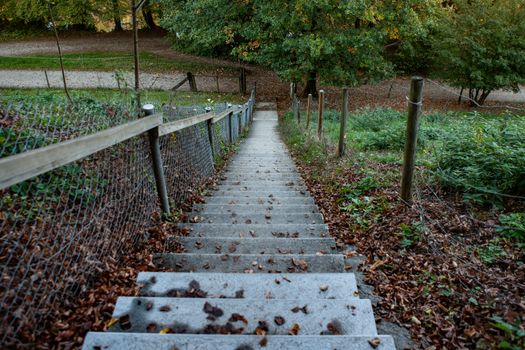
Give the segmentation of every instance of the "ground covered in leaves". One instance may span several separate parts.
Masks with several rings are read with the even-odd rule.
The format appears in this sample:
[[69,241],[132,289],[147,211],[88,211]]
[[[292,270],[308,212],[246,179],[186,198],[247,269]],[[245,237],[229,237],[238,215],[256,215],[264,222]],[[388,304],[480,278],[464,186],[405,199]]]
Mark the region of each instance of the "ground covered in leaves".
[[[412,204],[404,203],[399,198],[400,165],[370,161],[366,156],[350,150],[348,156],[338,159],[332,156],[335,152],[332,146],[305,134],[288,118],[281,124],[280,129],[309,188],[330,227],[332,235],[354,246],[365,258],[361,268],[374,291],[380,298],[374,309],[376,315],[408,328],[417,349],[522,349],[525,345],[525,269],[523,244],[502,236],[502,227],[497,216],[505,209],[495,206],[475,206],[464,201],[460,193],[448,192],[420,175]],[[506,200],[503,207],[514,212],[524,211],[524,202]],[[425,169],[420,167],[417,174],[425,174]]]
[[29,329],[24,329],[18,343],[6,345],[5,349],[80,349],[88,331],[107,331],[114,322],[112,315],[118,296],[138,296],[141,286],[136,283],[139,272],[152,271],[170,271],[166,269],[161,269],[153,263],[153,257],[155,253],[168,251],[173,252],[183,252],[183,247],[169,244],[168,237],[187,235],[175,224],[187,220],[185,213],[191,211],[192,204],[204,202],[203,196],[207,187],[212,186],[218,181],[220,172],[227,164],[236,147],[228,147],[226,156],[215,164],[217,176],[212,176],[205,184],[195,189],[188,197],[185,202],[172,211],[172,217],[168,220],[163,220],[156,214],[152,219],[153,225],[145,234],[145,238],[137,244],[129,241],[126,249],[127,253],[121,261],[113,261],[102,268],[100,273],[86,291],[75,300],[64,299],[61,308],[50,312],[45,321],[46,326],[43,332],[36,333]]

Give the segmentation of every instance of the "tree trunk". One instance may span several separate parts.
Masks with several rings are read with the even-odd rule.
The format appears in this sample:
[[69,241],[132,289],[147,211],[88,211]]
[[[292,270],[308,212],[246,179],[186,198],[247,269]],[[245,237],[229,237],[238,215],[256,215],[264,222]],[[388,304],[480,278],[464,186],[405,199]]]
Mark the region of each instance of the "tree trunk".
[[483,91],[478,101],[477,101],[480,106],[484,104],[487,98],[491,92],[491,90],[483,90]]
[[317,80],[316,82],[317,74],[314,72],[310,72],[312,73],[309,73],[307,82],[304,90],[302,94],[302,97],[308,97],[309,94],[312,94],[313,98],[318,96],[317,89]]
[[113,15],[115,27],[114,25],[114,31],[123,31],[122,23],[121,21],[119,8],[118,4],[118,0],[112,0],[113,10]]
[[157,29],[158,27],[155,22],[151,11],[151,7],[149,1],[150,0],[147,0],[142,8],[142,12],[143,16],[148,28],[154,30],[152,29]]

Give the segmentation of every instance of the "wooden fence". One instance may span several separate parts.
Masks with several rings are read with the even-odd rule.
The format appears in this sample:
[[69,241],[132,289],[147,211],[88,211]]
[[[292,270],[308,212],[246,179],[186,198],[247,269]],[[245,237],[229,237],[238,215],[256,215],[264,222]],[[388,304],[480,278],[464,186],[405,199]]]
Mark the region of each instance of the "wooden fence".
[[[209,112],[180,120],[164,123],[162,114],[155,114],[90,135],[81,137],[0,159],[0,190],[6,188],[78,160],[144,133],[150,133],[150,144],[158,143],[158,138],[190,127],[204,122],[208,123],[208,135],[212,152],[214,148],[212,126],[225,118],[229,118],[228,127],[229,143],[233,142],[233,119],[235,115],[239,118],[241,114],[247,115],[250,123],[253,119],[253,110],[256,92],[254,88],[249,99],[244,105],[237,107],[231,107],[220,113]],[[159,171],[155,173],[158,188],[165,181],[161,163],[156,165],[160,160],[155,149],[152,149],[153,167]],[[165,189],[157,188],[161,203],[167,203],[167,199],[160,192],[166,193]],[[169,206],[163,205],[163,212],[169,213]],[[239,129],[234,132],[241,132],[242,122],[238,120]]]

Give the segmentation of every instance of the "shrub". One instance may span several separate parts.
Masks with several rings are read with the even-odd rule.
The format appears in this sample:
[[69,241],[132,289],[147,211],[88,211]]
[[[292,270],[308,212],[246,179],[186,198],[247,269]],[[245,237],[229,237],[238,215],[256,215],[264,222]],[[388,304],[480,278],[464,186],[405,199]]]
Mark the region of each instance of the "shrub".
[[497,231],[503,235],[517,240],[521,242],[525,242],[525,213],[511,213],[507,215],[501,215],[499,219],[500,223],[497,227]]
[[374,109],[366,108],[353,113],[349,118],[349,127],[354,130],[378,132],[394,124],[397,124],[405,120],[404,118],[404,114],[389,108],[378,108]]
[[481,201],[499,194],[520,195],[525,195],[525,140],[517,128],[511,128],[502,123],[486,122],[474,127],[470,126],[461,128],[454,133],[450,133],[436,152],[435,167],[437,176],[445,186],[464,191],[470,199]]

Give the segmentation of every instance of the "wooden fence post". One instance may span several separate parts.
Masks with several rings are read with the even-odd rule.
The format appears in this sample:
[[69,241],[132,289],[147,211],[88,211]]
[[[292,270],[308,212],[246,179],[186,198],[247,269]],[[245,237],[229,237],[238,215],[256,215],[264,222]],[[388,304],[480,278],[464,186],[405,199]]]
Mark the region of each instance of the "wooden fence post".
[[[213,131],[213,119],[209,119],[206,121],[207,125],[207,130],[210,146],[211,151],[212,161],[214,164],[215,157],[214,150]],[[211,107],[206,107],[205,111],[207,112],[205,113],[209,113],[212,111]]]
[[408,101],[408,114],[406,134],[406,138],[401,186],[401,199],[409,203],[412,199],[412,187],[417,145],[417,138],[419,118],[422,108],[423,79],[420,77],[412,77],[411,84],[410,95]]
[[346,120],[348,115],[348,103],[349,93],[348,88],[344,88],[343,91],[343,95],[342,110],[340,120],[340,131],[338,149],[337,155],[338,157],[342,157],[344,155],[345,145]]
[[306,113],[306,128],[308,131],[309,127],[310,121],[310,116],[312,100],[312,94],[308,94],[307,106]]
[[197,87],[195,77],[191,72],[187,72],[187,78],[190,86],[190,90],[193,92],[197,92]]
[[318,131],[317,129],[318,139],[321,140],[322,138],[322,126],[323,118],[324,98],[324,90],[320,90],[319,92],[319,96],[318,115]]
[[[148,131],[150,147],[152,158],[156,187],[160,202],[163,215],[170,215],[170,209],[168,196],[166,182],[164,174],[163,165],[160,149],[158,127],[157,127]],[[145,104],[142,109],[145,115],[148,116],[154,114],[154,106],[150,104]]]
[[241,136],[242,132],[242,112],[238,112],[237,114],[238,126],[238,133],[239,137]]
[[293,109],[293,114],[295,119],[296,118],[299,125],[300,121],[300,104],[299,99],[296,94],[294,94],[293,99],[292,105]]
[[229,136],[229,140],[230,146],[233,142],[233,136],[232,132],[233,127],[232,124],[233,116],[233,112],[230,112],[228,115],[228,120]]

